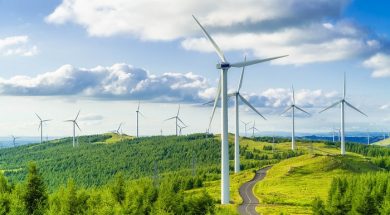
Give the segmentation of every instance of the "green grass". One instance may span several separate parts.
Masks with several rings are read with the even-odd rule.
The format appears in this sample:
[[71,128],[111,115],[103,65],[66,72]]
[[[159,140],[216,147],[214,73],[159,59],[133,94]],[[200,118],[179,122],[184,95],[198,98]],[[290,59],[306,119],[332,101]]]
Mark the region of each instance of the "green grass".
[[390,144],[390,138],[389,138],[382,140],[374,143],[374,145],[387,146],[389,146]]
[[254,189],[255,195],[260,199],[261,203],[257,210],[261,214],[278,214],[282,213],[289,214],[311,214],[311,203],[314,197],[318,196],[326,200],[329,187],[333,178],[337,176],[344,176],[350,174],[357,174],[372,171],[378,171],[379,169],[361,156],[353,154],[349,154],[345,156],[333,155],[322,154],[305,155],[285,160],[275,165],[269,170],[265,179],[257,184]]

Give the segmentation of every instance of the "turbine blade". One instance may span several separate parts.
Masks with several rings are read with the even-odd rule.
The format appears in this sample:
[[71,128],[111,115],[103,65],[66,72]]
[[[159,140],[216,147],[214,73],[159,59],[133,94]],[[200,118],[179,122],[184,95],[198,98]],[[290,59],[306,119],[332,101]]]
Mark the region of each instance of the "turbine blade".
[[66,120],[63,122],[73,122],[75,120]]
[[139,110],[138,112],[142,117],[146,118]]
[[[201,104],[203,105],[207,105],[211,104],[215,102],[213,99],[212,101],[208,101],[208,102]],[[218,98],[218,100],[219,100],[219,99]]]
[[311,114],[307,112],[301,108],[297,106],[294,107],[301,111],[305,113],[310,116]]
[[258,111],[257,110],[257,109],[252,106],[244,97],[239,94],[238,94],[241,100],[254,111],[259,115],[265,120],[268,120]]
[[344,71],[344,77],[343,92],[343,97],[345,101],[346,95],[346,74]]
[[138,103],[137,111],[139,112],[140,104],[140,100]]
[[286,110],[282,112],[283,113],[279,115],[282,115],[289,111],[293,106],[291,106],[293,105],[289,106]]
[[235,96],[236,94],[236,92],[232,93],[229,93],[228,96],[229,97]]
[[295,106],[295,94],[293,84],[292,86],[292,101]]
[[176,116],[179,116],[180,109],[180,105],[179,103],[178,111]]
[[217,92],[214,102],[212,113],[211,118],[210,116],[209,127],[208,127],[210,130],[211,125],[215,112],[217,105],[221,92],[221,77],[220,77],[218,85]]
[[76,116],[75,121],[77,120],[80,113],[80,110],[79,110]]
[[167,120],[175,119],[177,117],[175,116],[170,118],[169,118],[163,121],[169,121]]
[[227,61],[223,53],[216,43],[208,33],[205,29],[200,23],[194,15],[192,15],[192,16],[197,23],[200,27],[207,38],[211,43],[213,46],[215,50],[222,62],[227,62]]
[[321,111],[318,113],[321,113],[329,109],[334,107],[340,103],[341,102],[343,101],[337,101],[337,102],[333,104]]
[[[242,70],[240,78],[239,85],[237,91],[238,92],[239,92],[242,86],[242,84],[245,68],[245,64],[242,68]],[[246,55],[244,58],[244,64],[246,61]]]
[[35,114],[38,118],[41,122],[42,121],[41,117],[36,113]]
[[81,131],[81,129],[76,121],[74,121],[75,125],[77,126],[80,131]]
[[287,56],[289,55],[285,55],[281,56],[269,58],[256,60],[255,60],[240,62],[229,65],[232,67],[241,68],[239,67],[247,66],[260,63],[273,60],[275,59],[282,58]]
[[179,121],[185,126],[187,125],[178,117],[177,120],[178,118],[178,122]]
[[353,109],[365,116],[368,117],[368,115],[367,115],[363,112],[359,110],[359,109],[355,107],[351,104],[349,102],[345,101],[346,104]]
[[42,122],[39,123],[38,132],[41,128],[41,124]]

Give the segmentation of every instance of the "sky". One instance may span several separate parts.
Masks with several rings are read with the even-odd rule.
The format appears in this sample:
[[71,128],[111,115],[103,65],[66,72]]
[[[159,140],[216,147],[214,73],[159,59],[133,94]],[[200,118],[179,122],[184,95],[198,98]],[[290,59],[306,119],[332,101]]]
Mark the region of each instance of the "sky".
[[[338,107],[318,115],[320,110],[341,99],[344,72],[347,78],[347,100],[370,117],[365,117],[351,109],[347,109],[347,131],[388,131],[390,122],[390,27],[389,2],[385,1],[376,4],[362,0],[280,0],[208,1],[190,0],[184,1],[120,0],[104,1],[60,0],[44,1],[0,0],[0,129],[0,136],[18,135],[23,136],[38,135],[38,120],[34,113],[52,121],[44,125],[44,134],[50,136],[71,136],[73,127],[63,121],[75,117],[80,109],[80,134],[94,134],[115,130],[123,122],[123,133],[135,135],[135,113],[139,101],[144,117],[140,117],[140,135],[173,134],[175,130],[174,121],[163,121],[175,115],[181,103],[180,117],[188,126],[182,133],[203,132],[207,129],[212,107],[202,104],[211,100],[215,97],[219,74],[215,66],[220,60],[191,15],[195,15],[216,41],[230,62],[264,58],[285,55],[289,57],[245,68],[241,94],[266,117],[266,121],[257,115],[244,104],[240,104],[240,118],[246,122],[255,122],[260,132],[288,132],[291,128],[291,117],[281,114],[291,103],[291,86],[294,85],[297,105],[311,113],[310,118],[300,113],[296,122],[296,133],[331,132],[332,128],[339,128],[340,111]],[[228,76],[229,93],[236,90],[241,73],[241,69],[230,69]],[[229,110],[229,130],[234,131],[234,107],[231,99]],[[211,127],[211,132],[218,133],[220,128],[219,108]],[[245,133],[243,123],[239,132]]]

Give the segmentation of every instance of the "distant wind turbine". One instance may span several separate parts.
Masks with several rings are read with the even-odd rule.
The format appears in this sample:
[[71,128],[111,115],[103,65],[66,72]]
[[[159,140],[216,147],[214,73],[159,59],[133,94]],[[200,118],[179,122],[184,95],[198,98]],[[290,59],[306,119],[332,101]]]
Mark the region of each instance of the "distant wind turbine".
[[179,126],[178,122],[180,122],[185,126],[187,125],[181,120],[179,116],[180,110],[180,106],[179,104],[178,110],[176,115],[172,117],[165,120],[163,121],[167,121],[170,120],[175,119],[175,126],[176,132],[176,136],[178,136],[178,130]]
[[367,117],[367,115],[358,109],[348,102],[346,100],[346,75],[344,72],[343,96],[344,97],[340,100],[321,111],[319,112],[321,113],[340,104],[341,108],[341,133],[340,137],[341,141],[341,155],[345,155],[346,152],[345,147],[345,105],[349,106],[350,107],[356,111]]
[[245,129],[245,136],[247,136],[247,126],[248,126],[250,122],[245,122],[241,120],[241,121],[244,125]]
[[144,116],[140,111],[140,103],[139,101],[138,106],[136,112],[136,121],[137,119],[136,124],[136,136],[138,139],[139,135],[139,115]]
[[179,129],[179,135],[182,135],[182,129],[184,129],[188,127],[189,126],[183,125],[185,126],[178,125]]
[[254,134],[256,129],[257,132],[258,131],[260,131],[256,128],[255,124],[255,120],[253,123],[253,125],[250,129],[249,127],[249,130],[252,130],[252,138],[256,137],[255,136]]
[[292,132],[291,145],[291,149],[294,150],[296,149],[295,132],[295,109],[296,109],[305,113],[308,115],[310,115],[310,114],[301,108],[296,105],[295,102],[295,94],[293,86],[292,87],[292,103],[282,114],[282,115],[287,112],[291,109],[292,117]]
[[16,139],[19,139],[19,137],[15,137],[14,135],[10,136],[12,137],[13,145],[15,148],[16,146]]
[[72,122],[73,124],[73,147],[75,147],[76,143],[76,125],[77,127],[81,132],[81,130],[77,122],[78,117],[80,113],[80,111],[79,111],[76,116],[75,119],[67,120],[64,122]]
[[44,119],[44,120],[36,113],[34,114],[38,117],[39,121],[39,125],[38,132],[40,129],[40,138],[42,144],[43,142],[43,123],[46,122],[51,121],[51,119]]
[[209,128],[211,123],[217,104],[219,98],[221,95],[221,120],[222,124],[221,131],[221,204],[229,204],[230,200],[230,192],[229,169],[229,164],[228,125],[228,108],[227,101],[228,97],[227,92],[227,78],[228,70],[232,67],[239,68],[272,60],[286,56],[281,56],[259,60],[255,60],[249,61],[230,64],[225,57],[223,53],[216,43],[197,19],[193,16],[194,19],[199,26],[202,30],[206,38],[207,38],[214,48],[221,61],[216,67],[221,70],[217,93],[215,100],[211,118],[210,119]]

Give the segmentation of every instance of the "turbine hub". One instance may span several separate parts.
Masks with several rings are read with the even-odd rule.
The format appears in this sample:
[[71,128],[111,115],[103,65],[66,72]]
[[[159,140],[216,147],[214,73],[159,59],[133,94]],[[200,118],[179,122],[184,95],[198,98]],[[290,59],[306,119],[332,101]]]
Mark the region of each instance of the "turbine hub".
[[231,67],[229,63],[225,62],[218,64],[216,66],[217,69],[229,69]]

